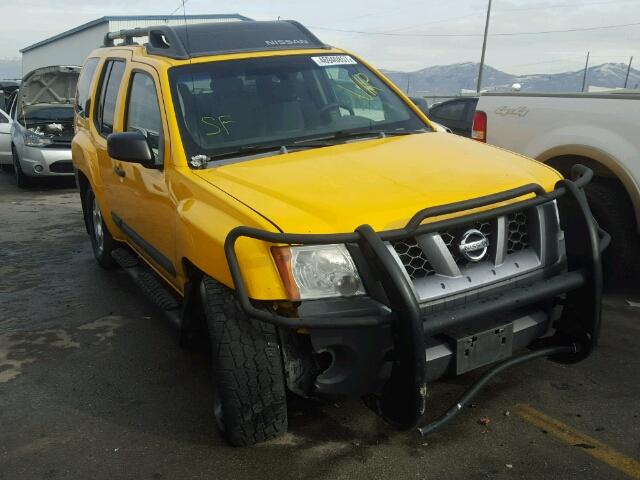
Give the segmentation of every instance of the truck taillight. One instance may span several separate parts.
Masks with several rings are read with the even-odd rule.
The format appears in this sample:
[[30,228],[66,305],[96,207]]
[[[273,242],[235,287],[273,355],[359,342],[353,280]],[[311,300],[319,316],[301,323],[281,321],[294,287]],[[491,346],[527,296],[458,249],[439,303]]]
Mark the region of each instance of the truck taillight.
[[487,138],[487,114],[483,111],[476,111],[474,115],[471,137],[472,139],[483,142],[486,142]]

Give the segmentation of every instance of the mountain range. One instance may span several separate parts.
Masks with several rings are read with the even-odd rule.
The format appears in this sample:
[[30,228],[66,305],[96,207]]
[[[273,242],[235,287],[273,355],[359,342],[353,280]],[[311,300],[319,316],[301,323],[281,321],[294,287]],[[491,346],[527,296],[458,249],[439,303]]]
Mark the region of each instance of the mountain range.
[[[409,72],[382,70],[392,81],[404,91],[411,95],[436,96],[458,95],[463,90],[476,90],[479,63],[467,62],[449,65],[428,67],[417,71]],[[515,83],[521,84],[521,91],[552,92],[579,92],[582,88],[584,70],[550,74],[515,75],[504,72],[485,64],[483,76],[483,89],[490,90],[500,90],[509,89]],[[609,88],[623,88],[628,65],[620,63],[606,63],[600,65],[589,67],[587,71],[586,85],[591,86]],[[628,88],[640,88],[640,70],[632,68],[630,72],[628,84]]]
[[[410,95],[435,96],[459,95],[462,90],[475,90],[476,86],[479,64],[471,62],[429,67],[411,72],[382,70],[393,82]],[[581,90],[584,70],[550,74],[515,75],[504,72],[485,64],[483,78],[483,89],[492,90],[500,90],[509,89],[515,83],[520,83],[523,91],[552,92],[576,92]],[[588,67],[586,85],[610,88],[623,87],[628,65],[620,63],[606,63],[600,65]],[[21,76],[21,59],[0,58],[0,79],[15,79]],[[628,84],[628,88],[640,88],[640,70],[631,68]]]

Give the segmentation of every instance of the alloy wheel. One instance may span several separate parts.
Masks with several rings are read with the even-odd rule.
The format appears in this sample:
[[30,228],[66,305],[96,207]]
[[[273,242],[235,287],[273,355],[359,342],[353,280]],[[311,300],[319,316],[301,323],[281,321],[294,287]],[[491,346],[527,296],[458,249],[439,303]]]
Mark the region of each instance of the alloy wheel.
[[104,229],[102,215],[99,206],[94,196],[92,207],[92,214],[93,234],[96,245],[97,250],[99,254],[102,254],[104,247]]

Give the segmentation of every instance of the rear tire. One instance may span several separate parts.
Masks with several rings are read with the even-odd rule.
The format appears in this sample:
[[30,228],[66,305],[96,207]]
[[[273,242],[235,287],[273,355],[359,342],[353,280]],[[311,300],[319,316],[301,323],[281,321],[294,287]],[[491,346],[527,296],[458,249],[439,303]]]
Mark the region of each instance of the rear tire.
[[606,284],[615,284],[627,279],[632,275],[637,268],[639,239],[635,228],[636,224],[632,206],[622,186],[616,182],[605,179],[594,179],[586,188],[586,193],[593,216],[601,227],[611,235],[611,243],[603,255],[603,273]]
[[24,173],[21,167],[19,159],[14,147],[12,145],[12,154],[14,173],[16,184],[19,188],[26,188],[32,185],[33,183],[32,179],[26,175]]
[[101,211],[91,186],[88,186],[85,196],[86,214],[86,223],[91,241],[94,255],[100,266],[106,269],[114,268],[115,262],[111,255],[112,251],[117,248],[117,244],[111,235],[103,219]]
[[230,444],[237,446],[247,446],[274,438],[285,433],[288,425],[286,398],[281,354],[276,330],[274,326],[248,317],[240,308],[232,291],[208,277],[204,277],[200,288],[211,344],[214,381],[214,414],[220,431]]

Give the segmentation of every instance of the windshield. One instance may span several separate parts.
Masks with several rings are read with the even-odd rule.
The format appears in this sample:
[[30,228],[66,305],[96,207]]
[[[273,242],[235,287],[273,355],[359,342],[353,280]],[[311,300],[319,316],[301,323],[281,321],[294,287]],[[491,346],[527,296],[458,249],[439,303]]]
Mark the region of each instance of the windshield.
[[267,145],[289,145],[303,140],[361,131],[383,131],[390,134],[423,130],[428,127],[391,89],[366,67],[348,55],[296,55],[214,62],[172,68],[170,78],[176,113],[187,155],[217,155],[234,151],[241,147]]

